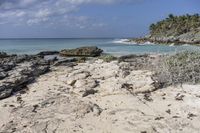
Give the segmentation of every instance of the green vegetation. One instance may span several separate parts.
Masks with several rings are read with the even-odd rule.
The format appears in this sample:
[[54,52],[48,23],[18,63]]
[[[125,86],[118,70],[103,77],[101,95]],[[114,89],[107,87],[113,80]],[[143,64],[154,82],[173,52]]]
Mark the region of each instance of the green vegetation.
[[101,59],[106,62],[110,62],[114,60],[118,60],[116,59],[118,58],[111,55],[102,55],[98,58]]
[[159,82],[164,84],[167,85],[173,85],[185,83],[191,83],[193,84],[200,83],[200,53],[198,52],[184,52],[182,53],[178,53],[178,54],[167,57],[159,64],[158,63],[155,72],[156,70],[156,76]]
[[200,18],[199,14],[189,15],[190,14],[179,16],[175,16],[172,14],[171,14],[168,16],[169,17],[165,19],[156,23],[157,24],[151,24],[149,30],[150,28],[150,32],[151,36],[163,36],[167,37],[172,36],[178,36],[180,35],[188,32],[198,30],[196,29],[200,27]]

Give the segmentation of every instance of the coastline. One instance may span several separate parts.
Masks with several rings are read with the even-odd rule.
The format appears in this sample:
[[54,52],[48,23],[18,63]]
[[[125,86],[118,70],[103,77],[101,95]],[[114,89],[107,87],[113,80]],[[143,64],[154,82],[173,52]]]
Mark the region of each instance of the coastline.
[[145,38],[136,38],[130,39],[126,42],[140,44],[149,44],[147,43],[151,44],[155,44],[166,45],[178,45],[176,46],[180,45],[178,46],[182,45],[184,45],[188,44],[186,45],[200,46],[200,41],[192,42],[194,41],[183,41],[176,39],[166,38],[154,39],[156,38],[151,39],[153,38],[149,38],[143,37]]

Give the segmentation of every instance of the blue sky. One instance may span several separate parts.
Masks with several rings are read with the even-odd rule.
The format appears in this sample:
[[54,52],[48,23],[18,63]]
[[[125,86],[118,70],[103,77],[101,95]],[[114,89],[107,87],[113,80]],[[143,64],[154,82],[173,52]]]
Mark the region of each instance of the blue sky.
[[150,24],[166,17],[171,13],[178,15],[200,13],[200,0],[0,0],[0,38],[68,38],[91,37],[139,37],[148,34],[148,28]]

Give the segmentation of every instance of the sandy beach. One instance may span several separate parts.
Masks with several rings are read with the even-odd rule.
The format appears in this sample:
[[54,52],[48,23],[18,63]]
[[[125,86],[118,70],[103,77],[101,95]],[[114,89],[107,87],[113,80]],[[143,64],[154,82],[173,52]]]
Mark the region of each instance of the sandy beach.
[[13,132],[20,133],[71,133],[75,132],[82,133],[136,133],[164,133],[168,132],[187,133],[189,132],[196,133],[200,131],[199,120],[200,122],[200,101],[199,103],[200,94],[199,85],[190,85],[186,84],[175,86],[171,86],[160,89],[157,88],[155,82],[152,78],[153,72],[148,70],[132,70],[130,63],[114,61],[106,62],[100,59],[96,59],[80,63],[74,66],[55,66],[50,68],[50,72],[40,76],[32,83],[28,85],[25,89],[6,99],[0,100],[0,133],[9,133]]

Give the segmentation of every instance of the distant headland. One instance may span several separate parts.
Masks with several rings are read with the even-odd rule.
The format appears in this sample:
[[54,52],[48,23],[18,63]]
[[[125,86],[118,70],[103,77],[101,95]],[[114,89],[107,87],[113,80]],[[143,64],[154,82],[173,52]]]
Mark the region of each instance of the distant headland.
[[169,14],[169,15],[167,18],[156,23],[151,24],[149,28],[150,32],[150,35],[140,38],[134,38],[129,40],[129,41],[139,43],[149,42],[157,44],[172,44],[176,45],[185,44],[200,45],[200,15],[198,14],[190,15],[188,14],[180,16],[174,16],[173,14]]

